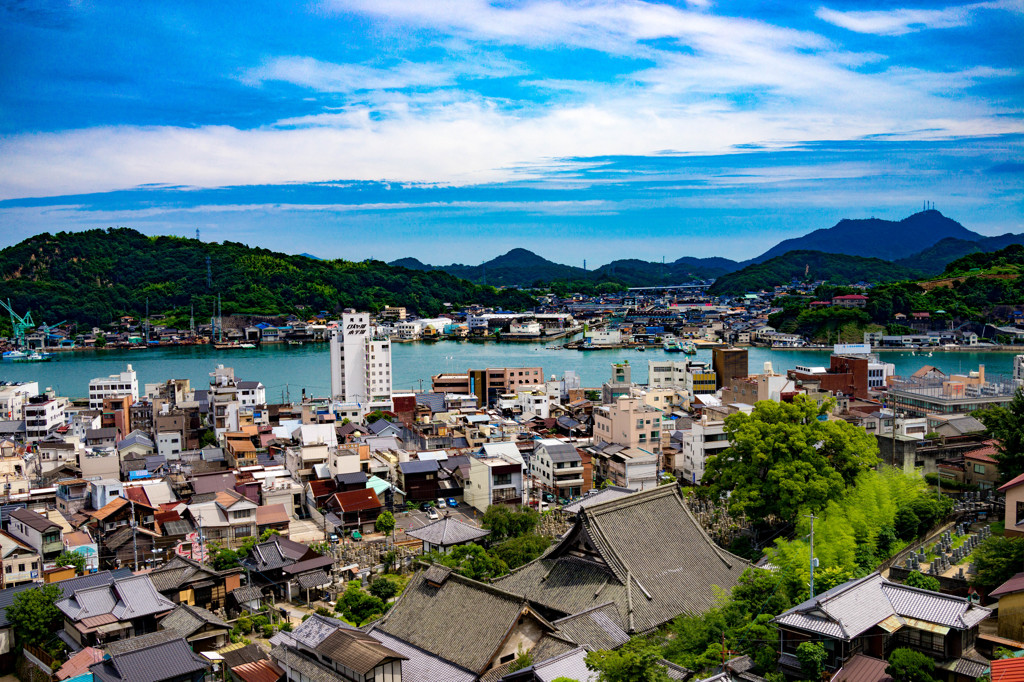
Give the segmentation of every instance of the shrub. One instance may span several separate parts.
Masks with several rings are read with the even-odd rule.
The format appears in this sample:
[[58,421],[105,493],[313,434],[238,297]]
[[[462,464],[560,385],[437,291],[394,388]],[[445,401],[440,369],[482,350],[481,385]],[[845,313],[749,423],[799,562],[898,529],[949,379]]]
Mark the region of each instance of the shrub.
[[267,624],[262,626],[262,634],[264,638],[268,639],[272,637],[274,633],[274,629],[272,625]]

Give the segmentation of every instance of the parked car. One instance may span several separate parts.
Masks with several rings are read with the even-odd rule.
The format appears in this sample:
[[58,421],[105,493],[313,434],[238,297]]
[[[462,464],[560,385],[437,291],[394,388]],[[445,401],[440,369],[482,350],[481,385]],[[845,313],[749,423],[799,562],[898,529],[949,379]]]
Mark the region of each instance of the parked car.
[[446,504],[444,498],[437,498],[437,507],[440,508],[445,508]]
[[439,516],[438,511],[431,506],[426,512],[428,519],[433,520],[438,520]]
[[449,498],[448,497],[447,502],[448,507],[455,508],[459,505],[458,504],[454,498]]
[[432,506],[430,502],[422,502],[419,507],[421,511],[427,512],[431,510]]

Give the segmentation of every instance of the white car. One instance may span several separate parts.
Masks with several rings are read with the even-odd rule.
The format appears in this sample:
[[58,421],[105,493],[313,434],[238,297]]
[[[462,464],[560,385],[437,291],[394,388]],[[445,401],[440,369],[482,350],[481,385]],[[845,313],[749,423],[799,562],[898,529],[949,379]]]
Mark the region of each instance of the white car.
[[444,498],[437,498],[436,503],[438,508],[446,508],[446,504]]
[[430,508],[426,513],[428,519],[433,520],[439,520],[439,515],[436,509]]

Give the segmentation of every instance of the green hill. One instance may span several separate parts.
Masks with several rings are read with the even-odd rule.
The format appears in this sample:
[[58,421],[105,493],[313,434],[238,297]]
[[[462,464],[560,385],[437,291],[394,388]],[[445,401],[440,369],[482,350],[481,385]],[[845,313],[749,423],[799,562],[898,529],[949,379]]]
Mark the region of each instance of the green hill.
[[[168,314],[172,319],[186,320],[194,304],[196,319],[209,319],[220,294],[224,315],[278,315],[325,310],[333,313],[348,307],[376,311],[386,305],[401,305],[426,316],[441,313],[448,302],[456,306],[471,303],[515,309],[533,306],[533,299],[520,291],[499,292],[443,273],[418,271],[373,261],[316,260],[303,256],[287,255],[232,242],[210,243],[175,237],[150,237],[129,228],[113,228],[72,233],[40,234],[0,251],[0,298],[10,299],[16,311],[31,310],[36,322],[56,322],[63,319],[90,325],[107,323],[121,315],[142,316],[148,299],[150,312]],[[210,263],[212,286],[207,286],[207,257]]]
[[949,238],[944,239],[917,254],[897,261],[899,265],[919,270],[927,274],[934,275],[942,273],[946,266],[956,260],[972,253],[997,251],[1013,244],[1024,244],[1024,234],[1007,233],[1003,235],[972,240]]
[[718,278],[709,290],[713,295],[735,295],[747,292],[766,290],[795,281],[809,281],[824,280],[831,284],[848,284],[860,282],[878,283],[920,278],[919,272],[880,259],[812,251],[792,251]]

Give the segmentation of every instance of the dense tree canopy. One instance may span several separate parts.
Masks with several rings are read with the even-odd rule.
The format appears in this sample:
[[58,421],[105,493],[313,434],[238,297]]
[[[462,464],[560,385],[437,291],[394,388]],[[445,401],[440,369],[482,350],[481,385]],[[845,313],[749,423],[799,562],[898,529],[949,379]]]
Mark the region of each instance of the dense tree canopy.
[[[32,311],[35,321],[54,323],[65,319],[89,325],[104,324],[123,314],[142,316],[148,300],[151,312],[177,313],[178,320],[186,320],[193,304],[197,321],[212,317],[219,293],[224,315],[278,315],[325,310],[332,314],[348,307],[376,311],[387,305],[405,306],[424,316],[444,312],[446,302],[455,305],[474,303],[519,310],[533,305],[533,298],[515,290],[500,292],[492,287],[477,285],[445,273],[411,270],[374,261],[319,260],[284,254],[232,242],[214,243],[168,236],[150,237],[129,228],[113,228],[70,233],[40,234],[0,251],[0,276],[16,310]],[[210,259],[212,286],[208,288],[206,258]]]
[[520,506],[516,508],[500,504],[498,505],[490,505],[485,512],[481,520],[482,527],[491,531],[489,538],[493,543],[510,538],[515,538],[533,532],[540,520],[540,514],[535,510],[525,506]]
[[973,552],[972,558],[976,568],[976,573],[971,581],[974,586],[989,591],[994,589],[1008,580],[1020,571],[1024,561],[1024,539],[993,535],[982,542]]
[[717,497],[729,494],[730,511],[758,521],[771,516],[793,520],[799,513],[820,511],[832,500],[837,499],[858,474],[876,465],[878,457],[878,447],[874,438],[861,429],[844,421],[824,420],[832,403],[827,403],[820,408],[810,399],[799,395],[792,403],[758,402],[750,415],[741,412],[726,416],[725,429],[731,446],[718,455],[709,458],[703,480],[707,483],[706,494]]
[[989,434],[998,440],[994,457],[998,461],[1000,480],[1004,483],[1024,473],[1024,389],[1018,389],[1012,401],[1006,405],[997,405],[974,413],[985,425]]
[[52,637],[59,624],[61,613],[54,603],[64,595],[57,584],[47,584],[36,588],[29,589],[14,596],[13,603],[6,609],[6,616],[18,641],[41,646]]

